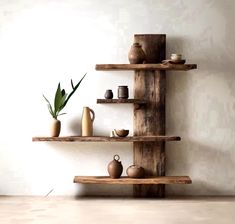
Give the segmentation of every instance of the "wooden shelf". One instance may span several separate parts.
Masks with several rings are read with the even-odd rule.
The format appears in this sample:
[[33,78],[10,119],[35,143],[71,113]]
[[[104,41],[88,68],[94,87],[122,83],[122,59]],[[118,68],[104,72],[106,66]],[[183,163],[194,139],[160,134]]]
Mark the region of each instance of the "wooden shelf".
[[179,141],[182,139],[178,136],[141,136],[121,137],[117,137],[97,136],[88,137],[76,136],[66,136],[64,137],[33,137],[32,140],[35,141],[47,141],[66,142],[146,142],[165,141]]
[[116,70],[180,70],[185,71],[198,68],[196,64],[97,64],[95,68],[99,71]]
[[97,103],[100,104],[129,104],[133,103],[134,104],[143,105],[147,103],[147,101],[139,99],[97,99]]
[[153,177],[143,178],[139,179],[126,177],[122,177],[117,179],[113,179],[109,177],[105,176],[75,176],[74,179],[74,183],[89,184],[133,184],[137,185],[142,184],[191,184],[192,182],[189,176],[169,176]]

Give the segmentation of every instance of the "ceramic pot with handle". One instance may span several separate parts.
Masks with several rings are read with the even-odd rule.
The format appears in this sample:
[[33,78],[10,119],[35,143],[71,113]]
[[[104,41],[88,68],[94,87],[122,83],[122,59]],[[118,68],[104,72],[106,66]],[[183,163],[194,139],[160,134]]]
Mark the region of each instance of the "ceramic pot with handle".
[[120,159],[119,155],[114,155],[113,160],[114,161],[111,161],[108,165],[108,172],[111,178],[117,179],[115,178],[120,178],[121,175],[123,171],[123,167],[121,161],[119,161]]
[[95,118],[95,114],[93,110],[88,107],[84,107],[83,109],[82,120],[82,129],[81,127],[82,136],[93,136],[93,123]]

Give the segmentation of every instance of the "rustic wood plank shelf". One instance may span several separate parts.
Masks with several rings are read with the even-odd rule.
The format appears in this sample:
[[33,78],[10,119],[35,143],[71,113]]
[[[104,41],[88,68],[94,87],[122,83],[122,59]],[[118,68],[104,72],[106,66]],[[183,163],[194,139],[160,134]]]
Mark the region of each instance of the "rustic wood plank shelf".
[[117,71],[120,70],[178,70],[185,71],[198,68],[196,64],[164,64],[158,63],[160,64],[96,64],[96,70],[100,71],[117,70]]
[[165,116],[166,76],[166,71],[186,71],[198,68],[196,64],[172,64],[168,63],[164,64],[160,63],[166,58],[166,34],[136,34],[134,37],[134,42],[139,43],[142,47],[146,56],[145,60],[146,64],[96,64],[96,70],[101,71],[126,71],[130,70],[134,71],[134,78],[133,99],[127,99],[123,100],[117,99],[97,99],[97,103],[104,104],[134,103],[133,136],[123,137],[94,136],[90,137],[75,136],[53,137],[33,137],[32,141],[57,142],[128,142],[133,143],[133,164],[144,167],[147,178],[135,179],[134,178],[122,177],[118,179],[112,179],[106,176],[74,176],[74,183],[89,184],[133,184],[133,197],[164,197],[165,193],[165,184],[191,184],[192,182],[189,176],[165,176],[166,159],[165,146],[165,141],[179,141],[182,139],[178,136],[166,136],[165,125]]
[[33,137],[32,140],[35,141],[46,141],[65,142],[149,142],[168,141],[179,141],[182,139],[178,136],[140,136],[122,137],[118,137],[98,136],[87,137],[79,136],[66,136],[64,137]]
[[113,179],[109,177],[105,176],[75,176],[74,179],[74,183],[89,184],[123,184],[121,185],[128,184],[132,184],[137,185],[142,184],[146,185],[146,184],[150,185],[155,184],[191,184],[192,182],[189,176],[167,176],[151,177],[143,178],[139,179],[126,177],[122,177],[117,179]]
[[97,99],[97,103],[100,104],[129,104],[133,103],[134,104],[143,105],[147,103],[147,101],[139,99]]

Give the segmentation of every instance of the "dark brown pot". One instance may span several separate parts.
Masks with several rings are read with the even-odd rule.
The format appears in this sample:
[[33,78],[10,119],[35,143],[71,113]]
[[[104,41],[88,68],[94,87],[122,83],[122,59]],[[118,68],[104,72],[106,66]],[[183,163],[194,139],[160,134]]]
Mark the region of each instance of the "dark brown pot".
[[131,47],[130,51],[129,52],[128,57],[130,64],[142,64],[145,60],[146,57],[144,52],[140,44],[138,43],[134,43]]
[[123,167],[121,163],[122,162],[118,160],[120,159],[119,155],[114,155],[113,160],[114,161],[111,161],[108,165],[108,172],[111,178],[120,178],[121,175],[123,171]]
[[129,95],[129,93],[128,86],[118,86],[118,98],[121,99],[128,99]]
[[132,165],[128,167],[126,171],[127,175],[129,176],[127,177],[136,178],[140,178],[144,177],[144,168],[140,167],[141,166]]
[[113,98],[113,94],[112,90],[106,90],[105,95],[104,94],[105,99],[112,99]]

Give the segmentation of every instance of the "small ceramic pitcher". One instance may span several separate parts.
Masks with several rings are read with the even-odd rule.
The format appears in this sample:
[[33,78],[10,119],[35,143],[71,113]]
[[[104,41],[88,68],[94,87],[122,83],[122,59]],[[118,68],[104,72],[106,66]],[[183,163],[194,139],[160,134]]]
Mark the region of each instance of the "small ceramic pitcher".
[[120,178],[121,175],[123,171],[123,167],[121,163],[119,155],[114,155],[113,160],[114,161],[111,161],[108,165],[108,172],[111,178]]
[[81,121],[82,125],[82,136],[92,136],[93,134],[93,123],[95,118],[95,114],[93,110],[88,107],[84,107],[83,109],[82,122]]

